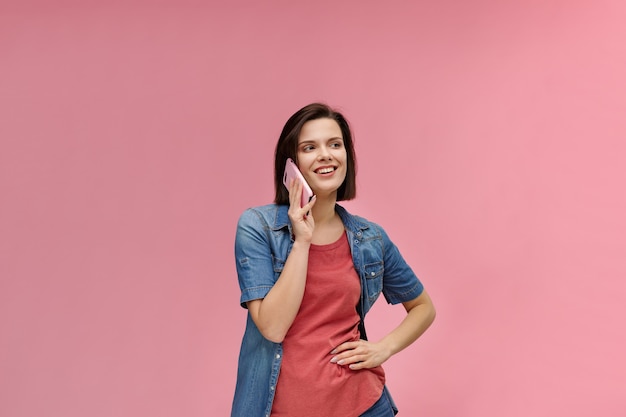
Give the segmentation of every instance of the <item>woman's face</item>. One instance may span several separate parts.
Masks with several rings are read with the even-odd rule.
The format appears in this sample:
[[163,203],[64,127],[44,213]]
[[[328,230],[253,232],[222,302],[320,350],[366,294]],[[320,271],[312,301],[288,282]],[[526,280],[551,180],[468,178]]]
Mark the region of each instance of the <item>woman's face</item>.
[[344,181],[347,173],[347,153],[345,148],[341,129],[335,120],[327,118],[322,118],[306,122],[302,127],[298,141],[297,158],[297,165],[314,193],[318,198],[325,197],[335,194]]

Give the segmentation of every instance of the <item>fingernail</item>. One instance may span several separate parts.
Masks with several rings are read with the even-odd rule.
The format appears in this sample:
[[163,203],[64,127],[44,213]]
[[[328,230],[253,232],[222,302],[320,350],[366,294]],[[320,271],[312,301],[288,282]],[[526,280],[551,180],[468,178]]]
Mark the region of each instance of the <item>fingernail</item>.
[[332,363],[336,363],[337,361],[337,357],[332,357],[334,358],[331,358],[330,362]]
[[334,349],[329,353],[332,354],[336,354],[336,352],[337,354],[336,349]]
[[337,362],[337,364],[342,365],[344,364],[345,360],[341,360]]

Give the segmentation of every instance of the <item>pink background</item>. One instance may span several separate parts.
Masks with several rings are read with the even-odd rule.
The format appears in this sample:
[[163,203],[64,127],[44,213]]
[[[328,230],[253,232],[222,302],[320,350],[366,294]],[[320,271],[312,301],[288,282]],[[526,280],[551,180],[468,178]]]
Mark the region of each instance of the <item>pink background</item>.
[[[426,285],[439,311],[435,324],[419,342],[386,363],[388,382],[404,417],[623,416],[626,409],[625,307],[626,236],[626,7],[622,1],[288,1],[155,1],[147,5],[124,2],[14,2],[0,3],[0,413],[1,417],[224,416],[229,412],[245,315],[240,305],[232,251],[236,219],[245,208],[272,201],[272,151],[283,123],[297,108],[319,99],[342,109],[354,126],[359,164],[359,197],[347,207],[384,225]],[[368,321],[372,339],[381,335],[402,318],[402,307],[390,308],[381,300]]]

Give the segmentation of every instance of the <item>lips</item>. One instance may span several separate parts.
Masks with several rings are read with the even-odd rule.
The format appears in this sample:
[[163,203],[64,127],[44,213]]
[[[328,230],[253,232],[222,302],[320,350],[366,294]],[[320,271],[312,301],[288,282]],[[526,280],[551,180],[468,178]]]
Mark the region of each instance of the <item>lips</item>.
[[336,169],[336,167],[330,166],[326,167],[321,167],[315,170],[314,172],[318,174],[328,174],[334,172]]

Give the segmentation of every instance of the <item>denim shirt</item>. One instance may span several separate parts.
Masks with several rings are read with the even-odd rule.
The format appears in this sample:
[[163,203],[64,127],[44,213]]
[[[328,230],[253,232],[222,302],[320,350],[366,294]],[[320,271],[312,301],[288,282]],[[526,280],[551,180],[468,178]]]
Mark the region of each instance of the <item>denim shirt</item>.
[[[422,284],[381,227],[360,217],[351,214],[337,204],[336,209],[344,225],[350,245],[354,266],[360,278],[361,284],[360,304],[356,307],[363,323],[366,314],[382,292],[388,303],[395,304],[409,301],[419,296],[423,290]],[[235,243],[236,264],[241,294],[240,303],[244,308],[248,301],[264,298],[278,279],[294,242],[290,221],[287,214],[288,206],[271,204],[246,210],[239,219]],[[248,314],[240,352],[237,380],[231,417],[270,417],[283,352],[281,343],[274,343],[264,338]],[[365,329],[361,326],[361,338],[365,339]]]

